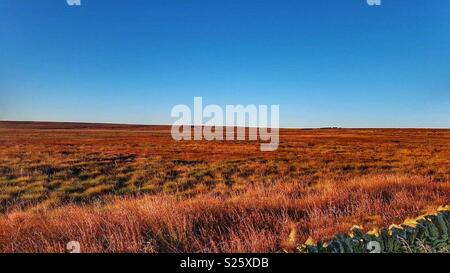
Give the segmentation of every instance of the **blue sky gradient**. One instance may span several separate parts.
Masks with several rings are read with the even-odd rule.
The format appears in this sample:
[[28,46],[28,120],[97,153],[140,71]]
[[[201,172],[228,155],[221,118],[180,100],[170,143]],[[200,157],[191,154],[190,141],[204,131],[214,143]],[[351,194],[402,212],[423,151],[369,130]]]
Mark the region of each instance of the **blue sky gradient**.
[[365,0],[280,0],[155,0],[82,0],[82,7],[69,7],[64,0],[0,0],[0,120],[35,120],[162,124],[171,124],[170,110],[178,103],[192,105],[194,96],[203,96],[204,104],[280,104],[281,127],[433,127],[450,128],[450,0],[383,0],[380,7],[368,6]]

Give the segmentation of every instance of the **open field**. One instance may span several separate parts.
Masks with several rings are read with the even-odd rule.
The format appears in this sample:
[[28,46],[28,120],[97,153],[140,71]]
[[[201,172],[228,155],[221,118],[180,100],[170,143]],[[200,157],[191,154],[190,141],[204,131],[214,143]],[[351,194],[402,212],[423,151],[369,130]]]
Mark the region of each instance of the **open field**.
[[73,240],[80,241],[85,251],[100,252],[196,252],[259,252],[291,250],[311,236],[316,239],[329,238],[337,232],[347,232],[353,224],[359,224],[368,229],[398,223],[450,203],[450,130],[424,129],[349,129],[281,130],[279,150],[275,152],[260,152],[258,142],[218,142],[196,141],[176,142],[171,139],[169,126],[97,125],[93,124],[0,122],[0,251],[13,252],[63,251],[67,242]]

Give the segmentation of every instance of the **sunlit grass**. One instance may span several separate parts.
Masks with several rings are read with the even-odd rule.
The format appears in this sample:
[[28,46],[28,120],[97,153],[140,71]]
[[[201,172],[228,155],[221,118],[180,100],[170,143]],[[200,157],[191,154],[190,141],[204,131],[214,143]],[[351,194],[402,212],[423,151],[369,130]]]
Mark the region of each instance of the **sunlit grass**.
[[[245,142],[214,142],[198,141],[176,142],[171,139],[169,127],[94,125],[4,123],[0,122],[0,213],[0,251],[62,251],[66,240],[81,240],[92,251],[209,251],[213,252],[234,251],[267,252],[288,248],[309,237],[326,238],[357,224],[369,228],[391,224],[450,203],[450,130],[387,129],[331,130],[281,130],[280,150],[270,153],[259,152],[259,143]],[[41,239],[33,243],[26,239],[33,233]],[[25,228],[16,229],[26,221]],[[293,229],[297,232],[289,239]]]

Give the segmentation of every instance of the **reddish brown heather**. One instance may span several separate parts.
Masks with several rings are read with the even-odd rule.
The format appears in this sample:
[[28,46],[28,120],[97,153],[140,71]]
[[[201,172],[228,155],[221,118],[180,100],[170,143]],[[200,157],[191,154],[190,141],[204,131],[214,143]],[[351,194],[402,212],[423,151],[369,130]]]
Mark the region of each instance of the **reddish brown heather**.
[[151,196],[140,198],[115,198],[107,205],[90,205],[82,207],[73,205],[47,210],[30,210],[23,212],[13,212],[0,217],[0,252],[64,252],[66,243],[72,240],[80,241],[83,252],[271,252],[283,249],[290,250],[309,236],[325,239],[337,232],[347,232],[353,224],[363,225],[366,229],[402,222],[405,217],[413,217],[434,210],[441,204],[449,203],[450,187],[449,183],[436,183],[424,177],[400,175],[377,175],[352,179],[348,182],[338,181],[324,181],[313,187],[306,188],[299,185],[278,184],[268,187],[250,188],[244,193],[227,197],[199,196],[189,199],[177,200],[172,196]]
[[420,129],[347,129],[281,130],[281,143],[278,152],[261,153],[257,142],[174,142],[170,136],[170,127],[164,126],[100,125],[92,124],[0,122],[0,252],[63,252],[68,241],[77,240],[82,243],[82,251],[95,252],[231,252],[260,252],[290,250],[310,236],[319,239],[327,238],[338,232],[347,232],[352,225],[359,224],[368,229],[401,222],[406,218],[416,216],[450,202],[450,130]]

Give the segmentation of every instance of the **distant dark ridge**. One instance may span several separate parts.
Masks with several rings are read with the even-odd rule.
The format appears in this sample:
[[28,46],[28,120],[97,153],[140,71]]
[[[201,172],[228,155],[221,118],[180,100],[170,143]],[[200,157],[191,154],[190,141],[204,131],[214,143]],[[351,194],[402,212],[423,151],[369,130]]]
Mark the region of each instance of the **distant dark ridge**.
[[20,121],[0,121],[0,128],[13,129],[46,129],[50,130],[61,129],[135,129],[167,129],[170,125],[150,125],[128,124],[102,123],[73,122],[60,122]]
[[[131,124],[109,123],[100,123],[78,122],[63,122],[41,121],[0,121],[0,129],[38,129],[55,130],[59,129],[63,130],[78,129],[93,129],[102,130],[123,129],[144,130],[170,130],[171,125],[153,125]],[[307,131],[314,130],[342,130],[363,131],[367,130],[380,131],[422,131],[431,130],[431,132],[449,131],[449,128],[369,128],[371,127],[363,128],[329,127],[322,127],[320,128],[280,128],[281,131],[286,132],[293,132],[301,130]]]

